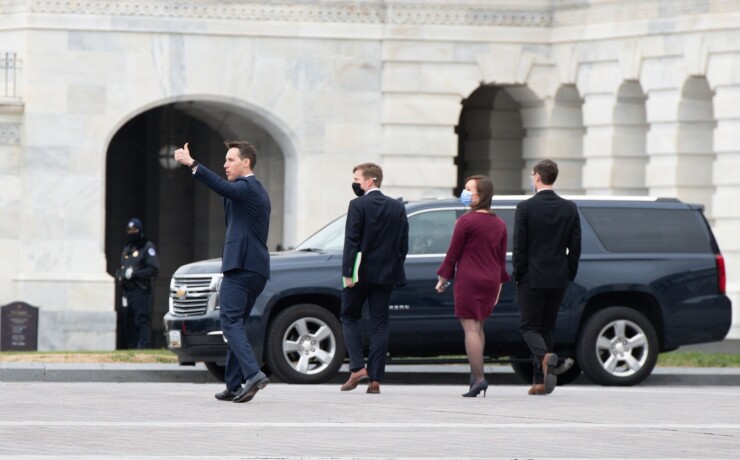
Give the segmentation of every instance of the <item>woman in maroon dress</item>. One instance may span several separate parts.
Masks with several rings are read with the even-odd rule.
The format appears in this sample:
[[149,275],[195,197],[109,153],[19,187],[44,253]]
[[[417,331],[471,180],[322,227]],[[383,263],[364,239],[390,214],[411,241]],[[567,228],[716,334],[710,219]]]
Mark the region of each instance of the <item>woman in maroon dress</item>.
[[460,198],[463,204],[472,208],[457,221],[445,259],[437,272],[438,276],[437,291],[441,293],[449,285],[448,280],[455,279],[454,292],[455,316],[460,319],[465,335],[465,347],[472,371],[469,390],[463,397],[475,397],[483,390],[484,398],[488,385],[484,377],[483,354],[485,342],[484,323],[498,301],[503,283],[510,280],[505,268],[507,241],[506,224],[491,209],[491,202],[494,192],[493,184],[488,177],[478,175],[468,178]]

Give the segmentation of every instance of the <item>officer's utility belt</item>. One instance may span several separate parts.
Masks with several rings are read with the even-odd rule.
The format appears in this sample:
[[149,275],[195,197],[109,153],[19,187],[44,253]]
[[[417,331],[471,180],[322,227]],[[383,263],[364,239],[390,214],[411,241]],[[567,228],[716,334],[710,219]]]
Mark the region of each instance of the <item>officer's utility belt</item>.
[[122,289],[125,290],[129,291],[139,289],[148,290],[150,286],[146,283],[139,282],[139,281],[130,280],[126,280],[122,282]]

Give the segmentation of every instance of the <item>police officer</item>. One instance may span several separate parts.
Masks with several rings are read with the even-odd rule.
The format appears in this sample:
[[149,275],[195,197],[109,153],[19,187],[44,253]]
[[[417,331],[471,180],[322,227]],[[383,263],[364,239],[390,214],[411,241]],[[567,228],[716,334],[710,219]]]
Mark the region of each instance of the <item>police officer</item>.
[[[128,223],[127,227],[128,241],[122,252],[120,268],[116,272],[116,280],[121,285],[123,296],[121,301],[125,311],[124,318],[125,342],[129,348],[136,348],[141,349],[150,348],[150,303],[151,283],[158,273],[159,269],[159,262],[155,246],[143,235],[143,223],[137,218],[132,218]],[[134,328],[130,326],[130,317],[133,317]]]

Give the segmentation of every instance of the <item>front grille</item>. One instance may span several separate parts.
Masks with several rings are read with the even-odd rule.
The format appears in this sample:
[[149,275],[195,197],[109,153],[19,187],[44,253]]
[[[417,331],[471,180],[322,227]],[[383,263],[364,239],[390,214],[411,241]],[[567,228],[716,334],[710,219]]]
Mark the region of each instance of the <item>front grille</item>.
[[208,308],[209,298],[217,292],[211,289],[212,275],[191,275],[189,276],[176,276],[172,278],[170,293],[171,306],[170,310],[173,315],[180,316],[192,316],[205,314]]

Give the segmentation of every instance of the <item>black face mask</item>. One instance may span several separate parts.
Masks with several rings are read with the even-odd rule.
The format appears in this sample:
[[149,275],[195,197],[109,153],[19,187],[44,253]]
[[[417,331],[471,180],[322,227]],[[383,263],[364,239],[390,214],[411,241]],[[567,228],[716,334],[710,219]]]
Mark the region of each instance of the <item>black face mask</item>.
[[359,183],[352,182],[352,188],[354,192],[358,197],[364,195],[365,192],[364,191],[361,187]]
[[128,234],[128,240],[130,244],[134,244],[138,242],[141,238],[142,237],[141,232],[137,232],[137,233]]

